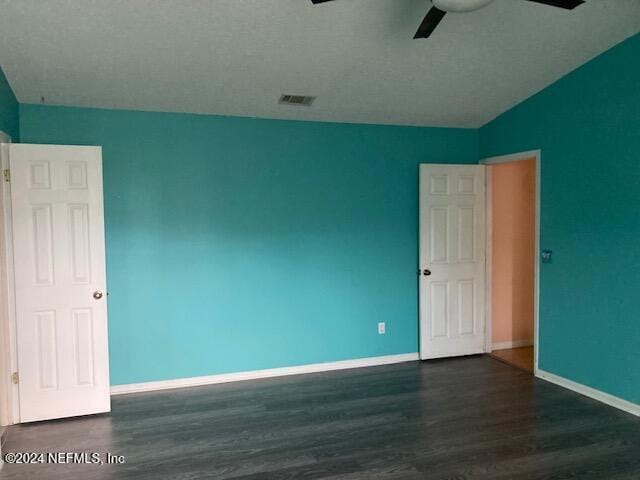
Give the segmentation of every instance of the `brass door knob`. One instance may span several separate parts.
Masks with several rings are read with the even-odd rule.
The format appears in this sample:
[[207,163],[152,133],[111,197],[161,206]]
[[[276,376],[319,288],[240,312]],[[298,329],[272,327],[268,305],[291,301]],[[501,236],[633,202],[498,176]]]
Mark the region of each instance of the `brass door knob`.
[[97,300],[101,299],[103,297],[103,293],[100,291],[95,291],[93,294],[93,298]]

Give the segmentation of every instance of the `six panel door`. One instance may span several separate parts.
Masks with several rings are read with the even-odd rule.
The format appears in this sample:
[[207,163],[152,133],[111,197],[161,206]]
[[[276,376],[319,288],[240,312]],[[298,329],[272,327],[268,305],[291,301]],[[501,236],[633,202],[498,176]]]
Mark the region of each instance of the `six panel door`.
[[19,377],[20,419],[24,422],[105,412],[110,411],[104,228],[101,148],[95,147],[12,144],[10,148],[12,214],[15,272],[16,310]]
[[420,168],[420,340],[420,357],[424,359],[482,353],[485,348],[485,235],[486,228],[485,167],[478,165],[442,165],[422,164]]

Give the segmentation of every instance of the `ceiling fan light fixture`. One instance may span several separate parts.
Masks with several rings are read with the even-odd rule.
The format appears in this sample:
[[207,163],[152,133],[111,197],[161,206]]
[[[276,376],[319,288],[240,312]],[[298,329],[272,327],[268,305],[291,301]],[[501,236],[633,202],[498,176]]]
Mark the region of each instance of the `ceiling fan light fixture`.
[[453,12],[457,13],[470,12],[485,7],[494,0],[432,0],[433,6],[444,12]]

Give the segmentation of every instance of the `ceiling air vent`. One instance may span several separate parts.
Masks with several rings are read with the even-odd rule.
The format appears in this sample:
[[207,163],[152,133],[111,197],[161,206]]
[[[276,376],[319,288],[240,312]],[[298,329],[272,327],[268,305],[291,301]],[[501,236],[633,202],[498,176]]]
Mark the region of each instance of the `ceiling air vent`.
[[285,94],[280,97],[278,104],[302,106],[311,106],[313,102],[316,98],[315,96],[311,96],[293,95]]

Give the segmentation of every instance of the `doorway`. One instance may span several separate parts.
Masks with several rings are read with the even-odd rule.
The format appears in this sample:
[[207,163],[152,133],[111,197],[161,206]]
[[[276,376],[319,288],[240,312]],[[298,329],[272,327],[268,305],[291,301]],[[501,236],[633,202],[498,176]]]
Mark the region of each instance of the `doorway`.
[[494,358],[533,374],[536,368],[537,282],[538,233],[539,152],[526,152],[525,153],[494,158],[483,161],[487,168],[487,331],[487,352]]

